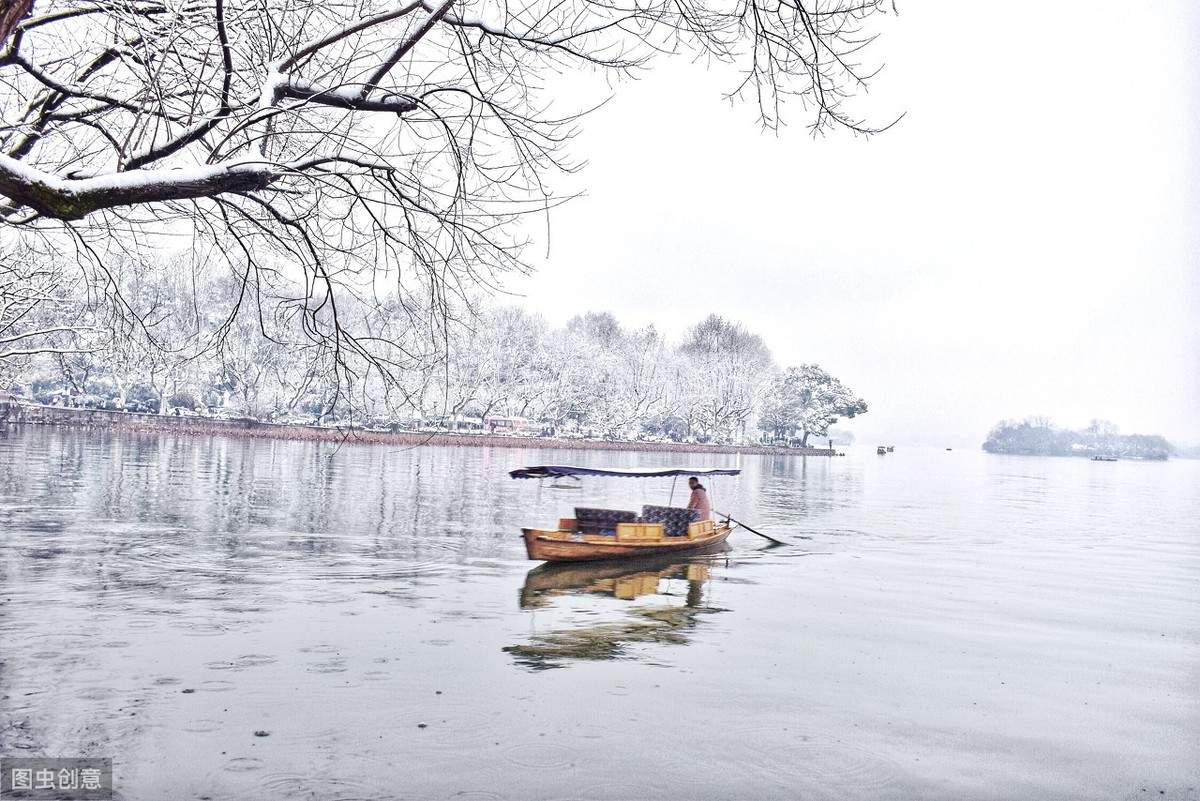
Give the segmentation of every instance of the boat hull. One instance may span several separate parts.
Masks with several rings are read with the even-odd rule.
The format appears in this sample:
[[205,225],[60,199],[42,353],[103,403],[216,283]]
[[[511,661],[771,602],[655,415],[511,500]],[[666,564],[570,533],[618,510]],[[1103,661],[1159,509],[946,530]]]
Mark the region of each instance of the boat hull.
[[641,542],[619,541],[614,537],[601,537],[589,536],[580,538],[569,531],[522,528],[528,559],[552,562],[577,562],[646,557],[695,551],[723,543],[734,527],[726,523],[718,523],[711,533],[694,537],[681,537]]

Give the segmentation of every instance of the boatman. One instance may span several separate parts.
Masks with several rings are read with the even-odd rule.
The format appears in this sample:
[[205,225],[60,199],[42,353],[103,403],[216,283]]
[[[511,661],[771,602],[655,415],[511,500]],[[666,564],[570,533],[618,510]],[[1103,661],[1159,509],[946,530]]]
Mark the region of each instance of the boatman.
[[707,520],[711,519],[711,508],[709,499],[705,488],[700,483],[697,477],[693,476],[688,479],[688,484],[692,491],[691,496],[686,508],[699,510],[699,514],[696,520]]

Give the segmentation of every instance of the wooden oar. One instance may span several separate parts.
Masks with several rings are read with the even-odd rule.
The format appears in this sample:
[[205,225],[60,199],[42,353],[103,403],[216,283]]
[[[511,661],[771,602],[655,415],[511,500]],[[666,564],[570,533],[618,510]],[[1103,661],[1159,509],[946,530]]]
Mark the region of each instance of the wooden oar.
[[717,511],[717,514],[723,516],[728,520],[733,522],[751,532],[770,541],[780,545],[789,545],[789,543],[779,540],[761,532],[742,522],[733,518],[728,514]]

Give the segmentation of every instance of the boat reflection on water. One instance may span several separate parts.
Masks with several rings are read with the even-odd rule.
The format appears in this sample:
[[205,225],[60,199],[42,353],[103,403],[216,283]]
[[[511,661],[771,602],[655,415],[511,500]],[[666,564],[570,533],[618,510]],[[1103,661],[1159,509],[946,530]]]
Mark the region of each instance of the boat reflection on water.
[[520,607],[526,609],[548,606],[555,596],[584,594],[615,597],[622,600],[632,600],[641,596],[659,594],[662,579],[682,579],[688,582],[687,607],[700,607],[703,587],[708,580],[711,568],[730,548],[723,542],[716,549],[700,554],[666,556],[660,558],[571,563],[545,563],[528,572],[520,594]]
[[[724,563],[728,546],[722,543],[716,549],[698,554],[593,563],[546,563],[528,572],[518,600],[522,609],[559,612],[561,607],[584,601],[586,609],[575,608],[587,621],[582,625],[566,625],[531,634],[528,643],[504,647],[517,664],[535,670],[564,667],[574,660],[607,660],[639,658],[639,646],[662,644],[685,645],[702,616],[725,611],[711,604],[708,594],[713,567]],[[596,622],[603,612],[604,598],[635,603],[617,606],[615,618]]]

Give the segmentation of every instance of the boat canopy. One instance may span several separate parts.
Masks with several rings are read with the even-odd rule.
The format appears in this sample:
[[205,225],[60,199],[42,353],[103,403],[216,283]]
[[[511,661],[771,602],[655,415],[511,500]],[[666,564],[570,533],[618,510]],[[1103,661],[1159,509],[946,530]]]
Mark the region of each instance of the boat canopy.
[[510,476],[515,479],[524,478],[555,478],[588,476],[645,478],[652,477],[668,477],[710,475],[734,476],[740,474],[740,469],[703,468],[614,468],[610,469],[552,465],[540,465],[527,467],[511,471]]

